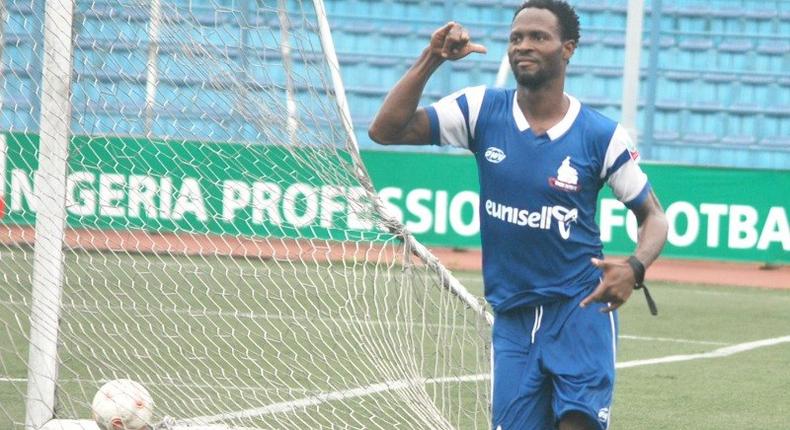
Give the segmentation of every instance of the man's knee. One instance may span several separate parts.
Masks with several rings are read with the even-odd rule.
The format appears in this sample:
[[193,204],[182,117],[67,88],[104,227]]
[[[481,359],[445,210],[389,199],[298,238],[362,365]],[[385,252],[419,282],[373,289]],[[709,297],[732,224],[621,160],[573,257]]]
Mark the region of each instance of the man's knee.
[[581,412],[575,411],[571,411],[563,415],[561,419],[560,418],[559,430],[596,430],[599,428],[597,424],[593,422],[589,416]]

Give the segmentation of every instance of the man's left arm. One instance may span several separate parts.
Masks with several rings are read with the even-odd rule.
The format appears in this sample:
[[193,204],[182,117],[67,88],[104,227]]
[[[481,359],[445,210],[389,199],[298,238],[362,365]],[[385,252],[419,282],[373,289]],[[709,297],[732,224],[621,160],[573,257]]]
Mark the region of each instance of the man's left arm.
[[623,260],[604,260],[593,258],[592,263],[603,271],[602,279],[596,289],[579,304],[584,307],[593,302],[600,302],[608,304],[600,311],[610,312],[618,308],[627,301],[633,291],[635,286],[643,280],[645,271],[657,258],[663,248],[667,238],[668,225],[662,208],[652,188],[642,203],[631,208],[636,217],[638,225],[638,233],[637,246],[633,256]]

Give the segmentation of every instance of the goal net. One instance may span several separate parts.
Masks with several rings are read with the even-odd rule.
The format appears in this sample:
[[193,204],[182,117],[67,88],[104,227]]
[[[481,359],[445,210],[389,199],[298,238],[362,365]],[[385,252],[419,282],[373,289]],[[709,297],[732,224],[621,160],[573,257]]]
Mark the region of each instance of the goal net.
[[65,428],[92,428],[90,403],[101,384],[114,379],[133,379],[145,385],[155,401],[155,420],[188,427],[261,429],[280,428],[436,428],[488,428],[490,334],[483,308],[380,205],[356,150],[321,2],[291,0],[113,1],[78,0],[72,9],[64,2],[8,1],[2,10],[2,104],[0,158],[0,428],[27,429],[58,421]]

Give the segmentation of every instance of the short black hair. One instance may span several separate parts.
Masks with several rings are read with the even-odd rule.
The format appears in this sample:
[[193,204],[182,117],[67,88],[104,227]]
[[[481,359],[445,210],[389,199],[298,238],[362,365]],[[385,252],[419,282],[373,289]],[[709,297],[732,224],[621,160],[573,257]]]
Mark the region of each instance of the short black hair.
[[577,45],[580,38],[580,27],[579,18],[573,7],[563,0],[528,0],[519,7],[514,14],[513,21],[522,10],[529,8],[534,8],[550,10],[557,18],[560,26],[561,37],[562,41],[573,40]]

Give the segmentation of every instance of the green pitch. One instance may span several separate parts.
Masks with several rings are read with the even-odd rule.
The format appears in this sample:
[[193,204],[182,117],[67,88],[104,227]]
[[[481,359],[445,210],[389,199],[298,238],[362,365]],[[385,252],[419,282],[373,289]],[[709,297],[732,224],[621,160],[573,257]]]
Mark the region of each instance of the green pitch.
[[[457,306],[457,301],[419,281],[404,288],[398,268],[385,272],[366,264],[332,265],[250,261],[220,257],[177,257],[90,253],[68,253],[64,335],[69,345],[60,349],[63,358],[61,408],[86,418],[95,387],[89,381],[128,374],[141,375],[159,403],[188,417],[253,410],[279,405],[291,410],[262,414],[249,423],[264,428],[282,428],[282,419],[309,422],[311,427],[366,428],[366,419],[388,428],[413,428],[403,411],[407,403],[390,390],[377,391],[376,386],[390,380],[386,366],[414,366],[420,374],[435,378],[423,388],[429,397],[458,403],[450,420],[460,428],[485,428],[487,414],[479,404],[489,391],[489,381],[477,373],[473,363],[489,352],[468,348],[486,344],[486,327],[475,327],[461,306],[445,315],[419,313],[434,306]],[[659,317],[650,316],[640,292],[621,310],[618,377],[612,423],[613,429],[663,429],[782,428],[790,419],[790,411],[783,400],[790,388],[787,358],[790,354],[790,291],[656,284],[650,288],[659,306]],[[0,259],[0,429],[22,429],[27,347],[22,335],[28,331],[29,277],[32,253],[5,249]],[[475,294],[482,292],[479,273],[458,273],[459,278]],[[455,344],[468,347],[451,354],[438,346]],[[132,344],[135,353],[113,356],[122,346]],[[297,401],[312,398],[314,405],[294,407]],[[320,418],[322,408],[332,407],[331,415]],[[775,345],[748,344],[762,339]],[[425,358],[409,362],[412,353]],[[330,392],[341,399],[326,400]]]

